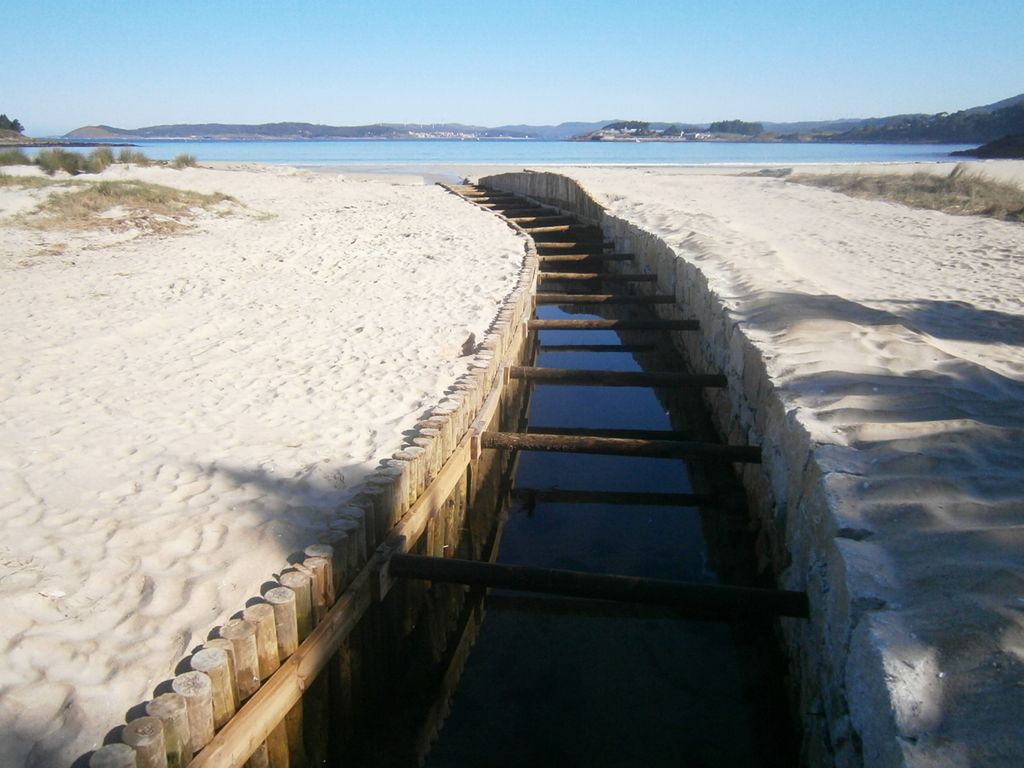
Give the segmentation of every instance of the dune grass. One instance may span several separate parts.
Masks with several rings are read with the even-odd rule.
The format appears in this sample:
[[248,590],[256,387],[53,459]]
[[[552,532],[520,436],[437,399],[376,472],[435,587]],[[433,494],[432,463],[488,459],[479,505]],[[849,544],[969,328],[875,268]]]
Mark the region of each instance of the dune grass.
[[235,203],[234,198],[220,193],[206,194],[138,181],[101,181],[78,185],[73,191],[52,193],[33,211],[20,217],[20,223],[33,228],[48,230],[74,230],[97,229],[124,230],[134,228],[156,233],[171,233],[188,228],[187,220],[199,209],[210,209],[224,203]]
[[170,167],[178,170],[188,167],[197,167],[197,158],[193,155],[186,153],[181,153],[174,157],[170,162]]
[[1024,222],[1024,189],[1014,184],[996,181],[975,173],[968,172],[965,166],[959,164],[946,176],[922,172],[910,174],[880,174],[852,173],[821,175],[801,174],[788,177],[786,181],[831,189],[854,197],[895,202],[916,208],[935,210],[954,215],[981,215],[1007,221]]
[[25,188],[37,188],[72,183],[70,182],[36,176],[11,175],[0,172],[0,188],[12,187]]
[[84,172],[86,165],[86,158],[81,154],[58,148],[41,150],[36,157],[35,164],[50,176],[59,171],[63,171],[71,175],[76,175]]
[[112,150],[108,147],[98,147],[87,155],[58,148],[41,150],[33,162],[46,173],[52,176],[58,171],[63,171],[71,175],[78,175],[84,173],[99,173],[114,164],[115,160]]
[[117,162],[123,164],[138,165],[143,167],[152,165],[153,161],[141,151],[125,148],[118,153]]
[[115,161],[113,151],[108,147],[98,147],[88,154],[86,161],[86,170],[90,173],[98,173],[113,165]]
[[86,173],[100,173],[116,163],[146,167],[158,163],[176,169],[197,166],[198,162],[194,155],[183,153],[178,155],[171,161],[154,161],[142,152],[126,148],[121,150],[116,157],[110,147],[103,146],[95,149],[87,155],[60,148],[42,149],[35,158],[31,159],[19,149],[13,149],[0,151],[0,166],[9,165],[36,165],[51,177],[59,171],[75,176]]
[[13,148],[12,149],[0,150],[0,166],[23,165],[31,165],[32,161],[21,149]]

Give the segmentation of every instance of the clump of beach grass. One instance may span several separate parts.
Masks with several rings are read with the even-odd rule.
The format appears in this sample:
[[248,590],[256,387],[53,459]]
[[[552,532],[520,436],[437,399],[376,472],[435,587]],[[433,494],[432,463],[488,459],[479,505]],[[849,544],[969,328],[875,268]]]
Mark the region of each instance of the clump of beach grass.
[[78,153],[58,148],[41,150],[35,158],[35,164],[47,174],[52,176],[58,171],[63,171],[71,175],[77,175],[87,170],[87,161],[85,157]]
[[1001,182],[968,171],[966,166],[959,164],[947,176],[923,172],[908,174],[880,174],[852,173],[821,175],[802,174],[790,176],[787,181],[830,189],[855,197],[896,202],[912,207],[939,211],[955,215],[981,215],[1007,221],[1024,222],[1024,188],[1011,183]]
[[73,230],[96,229],[124,230],[134,228],[155,233],[172,233],[189,227],[186,222],[199,209],[208,210],[224,203],[235,203],[234,198],[220,193],[207,194],[133,180],[86,183],[72,191],[52,193],[33,212],[20,216],[20,223],[33,228],[47,230]]
[[148,166],[152,165],[153,161],[141,151],[125,148],[120,151],[117,158],[117,163],[143,166]]
[[115,161],[113,151],[108,147],[98,147],[88,154],[86,161],[86,168],[88,173],[99,173],[114,164]]
[[12,149],[0,150],[0,166],[27,165],[31,165],[32,161],[21,149]]
[[170,163],[170,166],[175,169],[182,169],[188,167],[196,167],[198,163],[197,158],[193,155],[186,153],[183,153],[176,155]]

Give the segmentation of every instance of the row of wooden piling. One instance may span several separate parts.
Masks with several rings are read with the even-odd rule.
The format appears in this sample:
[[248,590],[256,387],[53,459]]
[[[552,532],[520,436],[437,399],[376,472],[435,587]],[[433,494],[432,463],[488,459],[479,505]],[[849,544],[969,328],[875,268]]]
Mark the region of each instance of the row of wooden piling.
[[[109,744],[94,752],[89,763],[95,768],[184,768],[213,738],[215,733],[225,726],[241,707],[299,646],[329,609],[350,574],[365,558],[343,533],[333,544],[312,544],[304,551],[304,559],[280,573],[277,585],[220,628],[219,636],[206,642],[189,660],[191,670],[175,676],[168,692],[158,695],[145,706],[146,714],[125,725],[120,744]],[[301,704],[294,709],[248,761],[250,768],[304,764]]]
[[[340,507],[330,521],[324,542],[308,546],[297,561],[277,574],[276,583],[226,623],[188,659],[190,670],[171,679],[169,689],[146,704],[145,714],[124,725],[119,742],[101,746],[89,759],[90,768],[182,768],[203,763],[202,752],[295,653],[341,597],[359,581],[365,588],[367,568],[377,548],[429,487],[471,429],[511,349],[524,341],[537,273],[536,251],[525,237],[525,259],[518,283],[499,311],[468,371],[454,383],[446,397],[415,427],[414,436],[367,480],[363,491]],[[325,709],[326,694],[315,682],[244,761],[231,763],[256,768],[293,768],[323,764],[323,748],[309,729],[322,729],[324,714],[304,713],[304,708]],[[355,706],[354,651],[343,637],[330,674],[341,697],[333,702],[343,713]],[[427,551],[444,552],[458,532],[456,524],[444,535],[444,520],[429,526]],[[465,507],[465,491],[447,507]]]

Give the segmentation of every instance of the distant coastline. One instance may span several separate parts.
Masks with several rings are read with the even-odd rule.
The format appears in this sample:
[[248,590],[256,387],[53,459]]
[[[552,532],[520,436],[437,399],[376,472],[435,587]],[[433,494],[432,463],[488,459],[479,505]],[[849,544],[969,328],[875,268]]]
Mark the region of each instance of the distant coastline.
[[[899,115],[878,118],[782,123],[725,120],[704,124],[628,121],[566,122],[555,125],[507,125],[492,127],[448,123],[416,124],[379,123],[357,126],[339,126],[294,122],[263,123],[258,125],[213,123],[160,125],[128,129],[105,125],[84,126],[48,141],[47,146],[62,146],[56,142],[69,141],[80,147],[83,141],[136,141],[140,140],[183,141],[339,141],[359,139],[372,140],[449,140],[454,141],[509,140],[648,142],[715,142],[784,143],[982,144],[1011,134],[1024,133],[1024,93],[995,103],[951,113]],[[24,146],[42,146],[35,142]]]
[[63,147],[74,148],[107,146],[108,147],[133,147],[138,145],[130,143],[121,143],[75,140],[63,138],[37,138],[20,135],[0,136],[0,147],[23,148],[52,148]]

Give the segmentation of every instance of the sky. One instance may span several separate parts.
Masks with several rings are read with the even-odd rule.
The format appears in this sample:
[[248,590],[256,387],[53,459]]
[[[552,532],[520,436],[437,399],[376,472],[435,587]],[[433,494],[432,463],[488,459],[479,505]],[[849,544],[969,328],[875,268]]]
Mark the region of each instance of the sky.
[[0,111],[21,121],[29,135],[56,135],[90,123],[130,128],[169,123],[299,121],[343,126],[387,122],[455,122],[487,126],[623,119],[702,123],[725,118],[776,122],[955,111],[1024,93],[1024,0],[719,0],[655,2],[640,0],[392,1],[228,0],[178,1],[30,0],[10,4],[3,12],[4,61],[0,66]]

